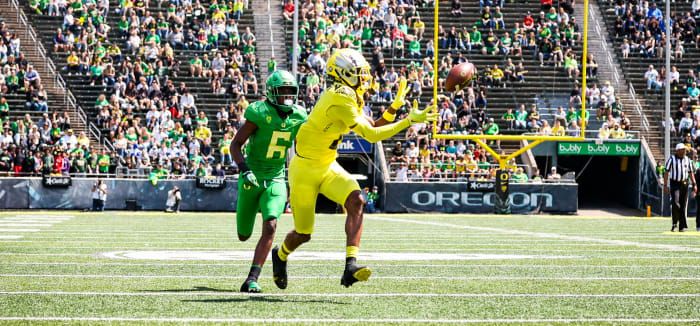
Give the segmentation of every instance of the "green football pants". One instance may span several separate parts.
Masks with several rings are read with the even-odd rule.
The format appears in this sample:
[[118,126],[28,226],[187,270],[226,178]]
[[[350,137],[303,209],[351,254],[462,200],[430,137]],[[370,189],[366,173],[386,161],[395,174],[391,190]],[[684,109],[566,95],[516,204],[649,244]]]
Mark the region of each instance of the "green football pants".
[[276,219],[284,212],[287,200],[287,193],[286,184],[282,182],[268,180],[264,181],[259,181],[260,187],[252,187],[245,185],[243,180],[239,178],[238,187],[238,196],[236,216],[237,218],[237,231],[240,236],[250,236],[253,230],[256,216],[258,211],[261,211],[263,220]]

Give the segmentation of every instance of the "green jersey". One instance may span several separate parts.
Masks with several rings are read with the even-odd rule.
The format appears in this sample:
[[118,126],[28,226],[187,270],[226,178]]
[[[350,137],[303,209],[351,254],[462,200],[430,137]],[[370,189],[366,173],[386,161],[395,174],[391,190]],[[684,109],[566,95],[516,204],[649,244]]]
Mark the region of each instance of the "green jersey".
[[265,101],[258,101],[247,107],[244,115],[245,119],[255,124],[258,128],[248,139],[246,163],[259,180],[270,180],[278,178],[284,178],[284,172],[287,150],[291,147],[300,127],[307,117],[306,110],[299,106],[295,106],[285,120],[281,118],[274,107]]

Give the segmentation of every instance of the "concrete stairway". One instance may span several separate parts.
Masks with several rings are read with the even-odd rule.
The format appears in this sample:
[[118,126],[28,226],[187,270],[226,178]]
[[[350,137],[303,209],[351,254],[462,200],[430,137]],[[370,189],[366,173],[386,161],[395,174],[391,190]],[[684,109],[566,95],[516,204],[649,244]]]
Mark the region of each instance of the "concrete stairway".
[[[77,136],[80,132],[84,132],[91,138],[91,143],[95,146],[99,145],[99,140],[90,135],[87,125],[82,121],[76,109],[70,106],[67,101],[66,94],[66,90],[58,84],[56,73],[51,71],[49,67],[51,60],[39,51],[28,30],[19,20],[19,13],[11,4],[6,1],[0,1],[0,10],[7,19],[4,20],[11,33],[16,33],[20,36],[21,42],[20,50],[25,56],[27,60],[39,74],[43,85],[48,97],[47,101],[50,111],[64,112],[68,111],[71,121],[71,127]],[[23,10],[22,5],[20,1],[20,10]],[[53,49],[44,49],[50,51]],[[35,40],[40,42],[40,39]]]
[[[589,5],[588,20],[588,53],[593,55],[598,65],[598,88],[604,86],[605,81],[610,81],[615,90],[616,95],[620,96],[623,104],[623,109],[632,123],[632,131],[636,131],[647,140],[655,158],[658,159],[663,157],[663,139],[659,137],[660,131],[660,125],[649,120],[660,121],[661,117],[649,117],[635,109],[635,100],[629,88],[629,82],[625,78],[614,50],[614,44],[602,19],[603,15],[596,1],[590,1]],[[584,3],[576,3],[575,8],[576,13],[584,13]],[[644,99],[640,96],[635,96],[641,107],[645,107]],[[592,108],[588,110],[592,118],[596,115],[596,110]],[[590,128],[598,128],[600,124],[592,121]],[[648,124],[648,130],[642,126]],[[588,87],[592,86],[589,81]]]
[[284,19],[282,16],[282,8],[279,1],[273,0],[252,0],[251,4],[254,16],[255,27],[257,43],[257,58],[260,69],[261,84],[267,79],[267,65],[273,55],[277,63],[277,69],[288,69],[287,55],[288,51],[285,47]]

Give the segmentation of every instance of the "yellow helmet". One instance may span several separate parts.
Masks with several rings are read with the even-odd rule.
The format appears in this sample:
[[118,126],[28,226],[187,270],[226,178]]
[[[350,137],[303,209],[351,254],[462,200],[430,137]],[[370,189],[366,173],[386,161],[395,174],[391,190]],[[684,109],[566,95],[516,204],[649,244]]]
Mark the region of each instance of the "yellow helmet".
[[359,51],[346,48],[337,50],[330,58],[327,63],[326,72],[327,77],[337,82],[343,83],[350,87],[354,88],[359,95],[363,95],[367,90],[371,88],[372,81],[371,68],[369,64]]

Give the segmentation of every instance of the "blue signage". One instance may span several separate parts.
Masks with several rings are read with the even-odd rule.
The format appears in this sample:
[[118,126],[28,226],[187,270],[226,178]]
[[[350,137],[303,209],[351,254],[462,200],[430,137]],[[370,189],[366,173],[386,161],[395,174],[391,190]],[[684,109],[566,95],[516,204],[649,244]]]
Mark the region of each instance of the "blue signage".
[[338,145],[338,152],[347,154],[350,153],[365,153],[372,154],[372,144],[369,142],[361,138],[344,138]]

